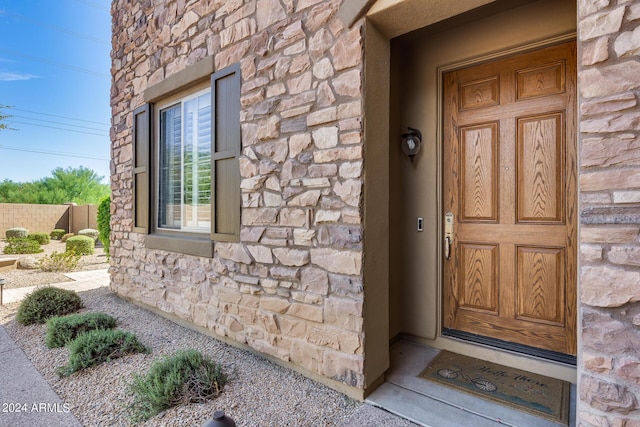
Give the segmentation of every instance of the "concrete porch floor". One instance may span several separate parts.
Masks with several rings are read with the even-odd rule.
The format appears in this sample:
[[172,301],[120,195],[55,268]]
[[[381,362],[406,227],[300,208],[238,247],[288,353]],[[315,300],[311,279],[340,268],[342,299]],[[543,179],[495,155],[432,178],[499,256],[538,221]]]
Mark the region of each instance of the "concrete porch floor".
[[[438,354],[439,350],[401,339],[390,347],[391,367],[387,373],[386,382],[377,389],[367,398],[366,402],[408,419],[417,424],[430,427],[493,427],[506,425],[516,427],[558,427],[562,425],[509,407],[421,379],[419,375],[433,358]],[[575,427],[575,385],[571,389],[570,427]]]

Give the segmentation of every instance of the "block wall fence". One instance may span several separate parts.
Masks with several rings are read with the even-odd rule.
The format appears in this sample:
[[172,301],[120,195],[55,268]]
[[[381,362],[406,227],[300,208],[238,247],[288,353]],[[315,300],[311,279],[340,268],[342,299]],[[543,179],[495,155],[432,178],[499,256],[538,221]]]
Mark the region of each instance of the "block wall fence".
[[31,232],[49,232],[56,228],[63,229],[69,232],[76,233],[80,230],[86,228],[90,228],[97,229],[97,205],[85,205],[81,206],[67,205],[12,204],[0,203],[0,238],[4,238],[6,229],[17,227],[22,227],[27,229]]

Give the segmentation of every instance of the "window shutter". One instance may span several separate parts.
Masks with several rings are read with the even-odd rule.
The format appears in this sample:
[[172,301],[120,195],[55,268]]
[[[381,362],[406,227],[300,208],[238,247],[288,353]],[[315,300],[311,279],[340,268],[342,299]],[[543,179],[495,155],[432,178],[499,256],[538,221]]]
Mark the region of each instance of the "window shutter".
[[149,194],[150,190],[150,156],[151,134],[151,124],[152,104],[146,104],[134,110],[133,117],[133,155],[132,159],[133,163],[133,232],[149,234],[150,200]]
[[213,74],[211,78],[212,116],[212,193],[211,201],[212,207],[212,215],[211,236],[213,240],[228,241],[239,241],[241,207],[239,158],[241,147],[240,111],[241,73],[239,64],[235,64]]

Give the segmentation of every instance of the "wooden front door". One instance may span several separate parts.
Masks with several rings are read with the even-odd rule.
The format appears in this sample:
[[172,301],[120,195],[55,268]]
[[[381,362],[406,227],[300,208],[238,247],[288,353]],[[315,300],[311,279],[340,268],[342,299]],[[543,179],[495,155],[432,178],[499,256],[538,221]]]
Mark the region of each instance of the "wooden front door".
[[447,73],[444,77],[444,152],[443,202],[444,211],[453,213],[453,235],[449,259],[443,260],[443,327],[448,329],[571,355],[576,355],[576,222],[577,218],[576,167],[576,44],[570,42]]

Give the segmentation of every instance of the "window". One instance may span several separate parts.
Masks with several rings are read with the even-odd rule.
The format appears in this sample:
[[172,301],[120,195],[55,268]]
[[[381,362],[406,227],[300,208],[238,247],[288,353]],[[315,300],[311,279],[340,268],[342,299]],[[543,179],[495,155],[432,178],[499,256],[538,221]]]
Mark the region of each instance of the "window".
[[209,89],[160,110],[158,114],[158,137],[159,141],[158,150],[159,156],[157,169],[159,186],[157,227],[160,228],[210,233],[211,217],[211,94]]
[[[184,70],[145,91],[145,99],[150,102],[134,111],[133,149],[133,182],[134,188],[133,231],[147,234],[145,241],[146,247],[211,257],[213,253],[213,240],[234,241],[239,240],[240,220],[240,178],[238,158],[241,146],[239,115],[240,111],[240,70],[237,64],[212,74],[213,61],[203,61]],[[203,79],[209,83],[203,88]]]

